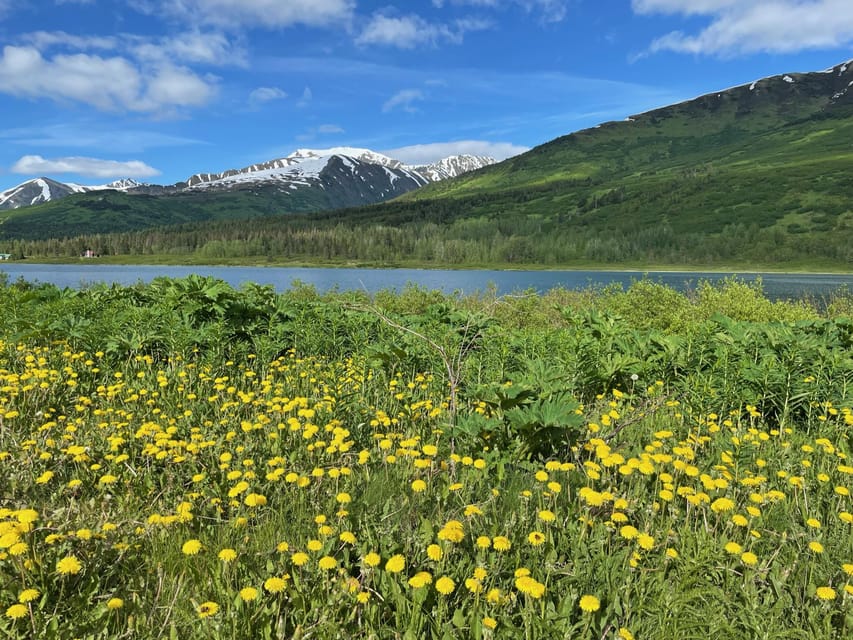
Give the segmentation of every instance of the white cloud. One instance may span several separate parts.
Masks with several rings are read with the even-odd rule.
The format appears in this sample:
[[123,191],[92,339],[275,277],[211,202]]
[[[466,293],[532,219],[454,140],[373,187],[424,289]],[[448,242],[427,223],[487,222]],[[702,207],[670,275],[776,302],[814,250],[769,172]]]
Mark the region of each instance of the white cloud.
[[257,107],[266,103],[287,98],[288,94],[281,89],[276,87],[259,87],[250,92],[249,97],[249,103],[253,106]]
[[410,49],[424,44],[435,45],[442,40],[456,44],[461,43],[466,32],[486,29],[491,26],[490,22],[474,19],[462,19],[449,24],[429,23],[418,15],[395,16],[377,12],[370,20],[355,41],[357,45],[382,45]]
[[[494,9],[504,8],[510,5],[520,5],[527,13],[539,13],[545,22],[558,22],[563,20],[567,15],[569,0],[449,0],[450,4],[483,7]],[[440,8],[447,4],[448,0],[433,0],[432,4]]]
[[659,13],[666,14],[676,14],[691,15],[712,14],[740,4],[750,4],[744,0],[632,0],[632,7],[636,13],[645,14]]
[[0,57],[0,92],[22,97],[81,102],[105,111],[167,112],[177,107],[198,106],[206,103],[212,99],[216,91],[213,79],[200,77],[187,68],[168,65],[143,69],[122,56],[106,57],[82,53],[59,54],[46,58],[33,46],[5,46]]
[[417,110],[413,105],[414,102],[423,100],[424,96],[423,92],[417,89],[405,89],[398,92],[384,103],[381,110],[386,113],[391,111],[400,106],[406,112],[412,113]]
[[331,124],[323,124],[316,128],[317,133],[324,134],[334,134],[345,133],[344,129],[337,125]]
[[474,155],[489,156],[499,161],[528,151],[529,147],[503,142],[493,142],[477,140],[462,140],[464,141],[444,142],[406,146],[381,152],[410,165],[428,164],[449,156],[467,154]]
[[711,23],[699,32],[692,34],[674,31],[655,39],[648,49],[652,53],[666,50],[675,52],[722,56],[742,55],[761,52],[790,53],[811,49],[828,49],[849,46],[853,41],[853,4],[848,0],[753,0],[749,2],[742,0],[633,0],[632,6],[637,13],[656,13],[690,15],[700,14],[710,17]]
[[247,53],[245,47],[228,39],[223,33],[214,32],[188,31],[172,37],[165,37],[153,40],[134,36],[128,38],[131,42],[129,49],[134,57],[144,60],[162,63],[172,61],[188,63],[223,66],[245,66],[247,62]]
[[119,51],[141,62],[158,64],[191,63],[222,66],[245,66],[247,59],[247,53],[243,45],[232,41],[222,33],[216,32],[189,31],[172,36],[155,38],[128,34],[120,34],[113,36],[80,36],[61,31],[36,31],[19,36],[20,41],[33,46],[43,53],[49,49],[60,49],[68,51],[81,51],[110,50]]
[[24,34],[19,38],[24,42],[31,44],[41,51],[51,47],[66,47],[79,50],[113,50],[119,47],[119,39],[114,36],[80,36],[61,31],[37,31]]
[[145,110],[156,111],[160,109],[165,105],[179,107],[202,106],[211,100],[215,92],[214,88],[207,79],[203,79],[187,68],[169,66],[158,70],[147,81],[147,91],[141,104]]
[[163,0],[157,3],[136,3],[136,6],[150,13],[167,13],[196,24],[210,24],[230,29],[251,26],[271,28],[280,28],[299,24],[309,26],[328,26],[347,23],[351,20],[355,6],[355,0]]
[[145,178],[160,175],[160,171],[140,161],[135,160],[123,162],[84,157],[66,157],[54,159],[46,159],[38,155],[27,155],[19,159],[10,170],[18,174],[36,175],[70,173],[88,177],[103,178],[115,178],[122,177]]

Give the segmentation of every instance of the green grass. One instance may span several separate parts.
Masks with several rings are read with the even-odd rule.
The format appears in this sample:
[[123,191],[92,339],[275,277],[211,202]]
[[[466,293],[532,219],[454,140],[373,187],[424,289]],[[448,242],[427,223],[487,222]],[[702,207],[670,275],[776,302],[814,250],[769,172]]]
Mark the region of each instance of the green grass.
[[315,638],[508,639],[545,638],[794,638],[833,640],[848,637],[853,626],[853,539],[850,317],[796,303],[772,303],[754,286],[731,280],[686,296],[644,280],[625,291],[549,292],[545,295],[456,297],[412,287],[400,294],[318,293],[305,286],[281,294],[253,285],[237,291],[213,279],[195,278],[64,292],[48,285],[0,284],[0,435],[0,633],[7,638]]

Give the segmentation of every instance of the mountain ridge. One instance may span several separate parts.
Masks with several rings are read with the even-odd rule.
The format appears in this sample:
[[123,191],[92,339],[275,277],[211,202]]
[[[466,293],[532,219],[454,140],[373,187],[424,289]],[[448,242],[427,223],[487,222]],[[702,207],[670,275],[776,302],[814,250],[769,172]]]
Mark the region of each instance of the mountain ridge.
[[[126,178],[103,185],[81,185],[74,183],[64,183],[45,177],[29,180],[0,193],[0,211],[19,208],[58,200],[72,194],[108,190],[116,190],[135,194],[158,195],[171,195],[196,189],[223,190],[256,186],[260,183],[274,183],[286,186],[310,186],[312,182],[319,182],[321,174],[333,158],[348,158],[359,163],[383,167],[392,186],[400,179],[402,184],[381,190],[382,198],[395,196],[435,181],[450,178],[495,162],[494,158],[462,154],[448,157],[431,164],[410,166],[380,153],[368,149],[348,147],[335,147],[327,149],[298,149],[289,155],[238,169],[230,169],[217,173],[197,173],[180,182],[170,185],[149,184]],[[351,204],[364,204],[359,201]]]

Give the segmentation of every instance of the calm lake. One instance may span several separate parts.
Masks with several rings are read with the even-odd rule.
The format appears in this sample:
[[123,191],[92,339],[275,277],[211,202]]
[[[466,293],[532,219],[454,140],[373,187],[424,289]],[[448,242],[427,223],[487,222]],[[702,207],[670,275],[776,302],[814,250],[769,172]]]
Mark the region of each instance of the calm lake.
[[[0,272],[5,272],[11,281],[22,278],[28,281],[51,283],[61,287],[77,288],[96,283],[115,283],[124,285],[150,281],[159,276],[178,278],[194,274],[219,278],[236,287],[248,282],[273,285],[279,291],[288,289],[296,281],[315,286],[319,291],[360,289],[371,292],[387,289],[399,290],[410,283],[447,292],[471,293],[484,290],[493,285],[502,294],[531,289],[542,292],[552,288],[580,289],[616,283],[628,285],[634,280],[644,278],[644,273],[623,271],[521,271],[465,270],[374,269],[187,266],[132,266],[100,265],[92,263],[63,265],[18,263],[0,263]],[[772,299],[809,297],[824,298],[844,287],[853,290],[853,275],[805,274],[740,274],[700,272],[645,272],[646,277],[680,290],[692,288],[701,280],[716,281],[734,274],[746,282],[761,278],[765,294]]]

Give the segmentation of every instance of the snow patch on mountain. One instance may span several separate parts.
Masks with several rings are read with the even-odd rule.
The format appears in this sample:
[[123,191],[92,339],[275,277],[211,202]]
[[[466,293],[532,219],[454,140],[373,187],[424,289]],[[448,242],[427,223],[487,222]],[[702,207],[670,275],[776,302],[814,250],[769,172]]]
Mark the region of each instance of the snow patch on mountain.
[[496,159],[486,156],[464,155],[457,155],[442,159],[437,162],[427,165],[411,167],[416,171],[425,177],[431,182],[454,178],[465,173],[479,169],[496,163]]

